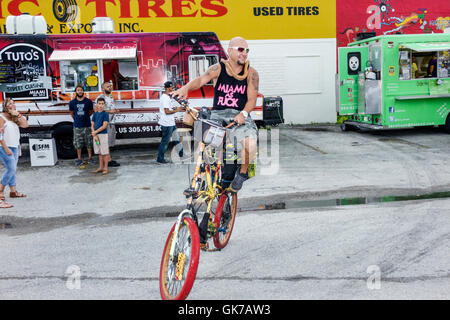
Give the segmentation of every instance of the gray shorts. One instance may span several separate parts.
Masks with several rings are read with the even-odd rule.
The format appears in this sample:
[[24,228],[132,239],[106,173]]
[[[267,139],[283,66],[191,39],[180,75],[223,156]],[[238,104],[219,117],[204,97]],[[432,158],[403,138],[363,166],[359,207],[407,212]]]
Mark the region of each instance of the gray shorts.
[[[227,132],[227,140],[234,144],[237,150],[240,151],[244,148],[242,142],[245,138],[249,138],[257,141],[258,131],[257,127],[250,115],[246,119],[246,121],[244,125],[238,127],[234,126],[231,130]],[[224,120],[228,122],[232,121],[241,111],[230,109],[224,110],[211,110],[211,120],[215,120],[221,122]]]
[[109,114],[109,119],[107,132],[108,134],[108,143],[109,147],[111,147],[115,146],[116,138],[116,128],[114,120],[114,116],[113,114]]

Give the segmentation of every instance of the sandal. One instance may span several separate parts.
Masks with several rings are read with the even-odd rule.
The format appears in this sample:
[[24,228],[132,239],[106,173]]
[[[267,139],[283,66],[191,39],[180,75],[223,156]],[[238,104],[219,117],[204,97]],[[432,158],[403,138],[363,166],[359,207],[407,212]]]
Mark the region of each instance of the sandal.
[[13,207],[13,205],[6,202],[2,200],[0,200],[0,208],[9,208]]
[[98,173],[103,171],[103,169],[97,169],[92,172],[94,173]]
[[102,173],[104,175],[108,174],[108,170],[103,170]]
[[22,193],[16,191],[14,192],[10,192],[10,198],[22,198],[26,197],[26,195]]
[[6,200],[5,199],[5,195],[4,194],[0,194],[0,201]]

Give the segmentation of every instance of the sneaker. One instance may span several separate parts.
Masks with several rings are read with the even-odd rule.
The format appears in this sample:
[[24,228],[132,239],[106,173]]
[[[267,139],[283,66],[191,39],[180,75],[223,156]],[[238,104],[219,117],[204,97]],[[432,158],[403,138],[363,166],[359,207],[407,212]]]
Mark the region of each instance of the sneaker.
[[78,167],[82,165],[83,163],[83,161],[79,159],[77,159],[75,163],[76,166]]
[[108,167],[116,167],[120,166],[120,163],[119,163],[114,160],[112,160],[108,162]]
[[92,159],[88,159],[88,164],[93,165],[95,165],[95,160],[91,158]]
[[157,163],[162,164],[167,164],[170,162],[164,159],[160,161],[157,160]]
[[235,177],[231,184],[230,188],[232,192],[237,192],[242,188],[244,181],[246,181],[248,178],[248,174],[237,173]]

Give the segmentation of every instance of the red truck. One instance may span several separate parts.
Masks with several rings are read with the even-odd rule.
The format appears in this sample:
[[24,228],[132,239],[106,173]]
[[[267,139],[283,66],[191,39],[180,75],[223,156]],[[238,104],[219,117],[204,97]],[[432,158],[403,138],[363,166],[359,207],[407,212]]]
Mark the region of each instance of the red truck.
[[[206,71],[208,67],[227,57],[216,34],[211,32],[184,33],[139,33],[125,34],[107,33],[60,35],[33,34],[0,35],[0,88],[2,100],[8,97],[15,99],[18,109],[28,115],[30,127],[22,132],[23,141],[27,142],[30,133],[42,131],[52,132],[60,158],[74,158],[76,153],[73,147],[72,119],[68,107],[68,102],[75,97],[74,89],[79,84],[83,86],[88,98],[94,100],[101,92],[101,85],[111,62],[120,74],[114,84],[113,97],[120,112],[114,116],[118,139],[137,138],[159,136],[161,130],[157,123],[159,118],[159,99],[164,81],[171,80],[179,87]],[[275,121],[270,114],[271,104],[280,102],[273,99],[267,99],[268,112],[264,118],[263,111],[264,97],[259,93],[256,107],[250,116],[260,125],[281,123],[283,118],[277,113]],[[212,107],[213,87],[211,83],[190,94],[190,103],[195,107]],[[177,126],[182,126],[182,113],[177,119]]]

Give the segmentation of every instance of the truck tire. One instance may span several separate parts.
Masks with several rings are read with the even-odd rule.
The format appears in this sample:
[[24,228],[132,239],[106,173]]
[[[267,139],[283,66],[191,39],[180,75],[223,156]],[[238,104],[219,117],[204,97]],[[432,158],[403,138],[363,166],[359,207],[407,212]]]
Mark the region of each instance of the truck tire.
[[449,113],[446,119],[446,122],[444,126],[443,127],[443,128],[445,132],[450,134],[450,113]]
[[73,126],[68,124],[64,124],[57,127],[53,130],[53,136],[55,141],[58,157],[64,159],[73,159],[77,156],[76,151],[73,144]]

